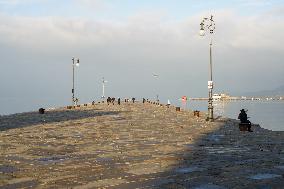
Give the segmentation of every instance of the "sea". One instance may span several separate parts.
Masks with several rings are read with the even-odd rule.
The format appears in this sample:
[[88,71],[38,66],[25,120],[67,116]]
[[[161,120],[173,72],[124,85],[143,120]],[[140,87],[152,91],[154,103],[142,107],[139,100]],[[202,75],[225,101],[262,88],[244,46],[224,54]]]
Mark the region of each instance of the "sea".
[[[214,112],[214,116],[217,117],[219,116],[237,119],[241,109],[246,109],[249,119],[252,123],[257,124],[264,128],[275,131],[284,131],[284,100],[237,100],[235,101],[213,101]],[[183,101],[178,102],[181,108],[201,111],[208,112],[208,101],[204,100],[189,100],[186,102],[181,102]]]

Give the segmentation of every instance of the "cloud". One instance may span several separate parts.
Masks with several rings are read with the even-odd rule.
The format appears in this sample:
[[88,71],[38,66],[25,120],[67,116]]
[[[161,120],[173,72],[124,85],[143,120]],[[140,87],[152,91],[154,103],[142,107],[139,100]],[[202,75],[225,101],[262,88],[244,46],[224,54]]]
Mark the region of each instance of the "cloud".
[[273,2],[273,0],[242,0],[240,1],[243,6],[251,6],[255,7],[264,6],[268,6],[272,4]]
[[[198,36],[199,24],[203,16],[210,14],[202,13],[186,18],[181,21],[172,21],[167,19],[167,15],[163,12],[141,12],[130,17],[126,20],[118,22],[107,20],[98,20],[82,18],[44,17],[28,17],[0,15],[0,51],[5,52],[1,59],[8,64],[2,67],[0,76],[1,86],[9,91],[13,82],[17,86],[17,82],[26,86],[33,92],[35,85],[48,96],[60,95],[64,98],[69,95],[70,62],[73,55],[81,58],[81,65],[78,71],[78,87],[82,97],[86,101],[95,95],[100,96],[98,91],[100,78],[104,76],[109,80],[107,93],[120,96],[133,95],[150,96],[157,84],[153,83],[152,72],[160,75],[158,83],[159,91],[170,96],[178,96],[183,93],[192,96],[206,96],[207,91],[209,44],[209,38],[202,38]],[[282,58],[284,37],[281,32],[284,28],[283,24],[280,20],[274,21],[273,17],[267,17],[263,15],[245,17],[237,15],[234,11],[224,10],[214,12],[216,27],[213,43],[213,54],[215,90],[237,91],[241,90],[248,91],[252,85],[257,90],[272,87],[284,82]],[[6,71],[9,70],[21,78],[18,82]],[[34,78],[43,78],[40,82]],[[17,89],[12,90],[17,94]],[[55,90],[58,94],[53,94]]]
[[110,7],[110,4],[103,0],[73,0],[73,2],[75,5],[85,9],[92,10],[92,11],[96,10],[97,11],[101,11],[105,9]]
[[4,5],[10,5],[14,6],[24,4],[37,2],[42,1],[46,1],[44,0],[0,0],[0,6],[1,4]]

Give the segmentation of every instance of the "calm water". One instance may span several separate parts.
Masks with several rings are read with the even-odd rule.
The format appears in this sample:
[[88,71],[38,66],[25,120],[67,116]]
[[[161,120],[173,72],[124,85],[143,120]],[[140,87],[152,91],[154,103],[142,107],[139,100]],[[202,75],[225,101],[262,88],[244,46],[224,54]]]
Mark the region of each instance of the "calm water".
[[[214,110],[214,116],[222,116],[237,119],[239,112],[240,114],[240,109],[247,109],[248,111],[247,113],[250,118],[248,119],[253,123],[262,125],[261,127],[276,131],[284,131],[284,101],[252,101],[249,100],[245,101],[217,101],[213,102]],[[186,103],[179,103],[181,107],[194,110],[198,110],[207,112],[208,102],[206,101],[189,101]]]

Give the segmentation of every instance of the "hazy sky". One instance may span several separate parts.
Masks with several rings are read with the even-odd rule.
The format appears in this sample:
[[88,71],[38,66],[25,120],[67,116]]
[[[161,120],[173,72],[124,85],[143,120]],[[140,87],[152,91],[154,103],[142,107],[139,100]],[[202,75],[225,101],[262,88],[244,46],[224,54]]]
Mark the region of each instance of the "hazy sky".
[[[284,84],[284,0],[205,0],[201,1],[193,0],[145,0],[141,1],[127,0],[0,0],[0,42],[1,66],[0,73],[1,99],[11,103],[24,102],[26,107],[32,104],[53,105],[63,105],[71,103],[72,71],[72,56],[79,57],[81,61],[80,67],[75,70],[76,76],[76,92],[82,103],[97,99],[101,96],[101,79],[104,75],[107,81],[106,96],[124,97],[129,96],[153,98],[158,93],[162,100],[171,99],[176,99],[183,95],[191,97],[201,96],[206,97],[208,92],[207,85],[209,74],[209,47],[210,35],[203,37],[198,36],[201,19],[214,14],[216,29],[213,38],[213,78],[215,86],[214,93],[227,92],[232,95],[244,92],[275,88]],[[159,74],[158,78],[153,77],[152,73]]]

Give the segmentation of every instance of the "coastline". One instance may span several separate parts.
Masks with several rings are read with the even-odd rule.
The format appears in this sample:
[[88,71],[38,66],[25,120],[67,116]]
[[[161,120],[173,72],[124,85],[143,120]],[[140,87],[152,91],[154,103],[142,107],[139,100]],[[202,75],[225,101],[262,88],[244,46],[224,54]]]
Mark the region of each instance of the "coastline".
[[226,118],[220,118],[211,123],[205,121],[205,113],[200,112],[200,117],[194,116],[191,110],[176,111],[175,107],[167,107],[149,103],[143,104],[139,102],[134,104],[129,102],[120,105],[95,104],[69,110],[65,108],[50,109],[41,115],[36,112],[31,112],[1,116],[0,131],[1,144],[0,167],[0,187],[15,187],[60,188],[64,187],[83,188],[123,188],[148,187],[152,188],[197,187],[241,188],[245,186],[249,188],[264,187],[280,188],[284,183],[283,179],[284,171],[284,132],[267,130],[256,125],[252,126],[253,133],[239,131],[237,120]]

